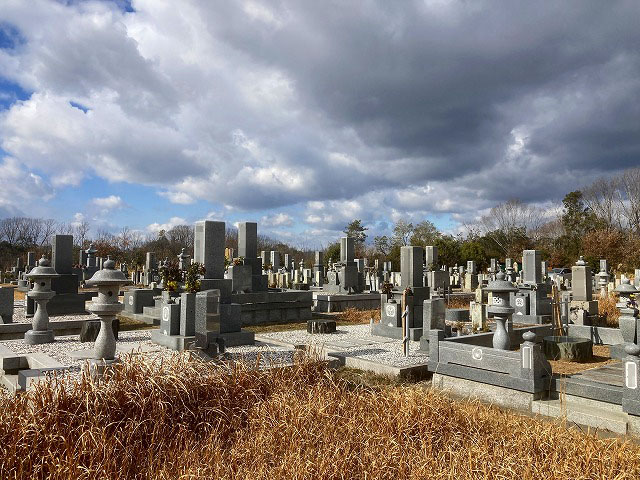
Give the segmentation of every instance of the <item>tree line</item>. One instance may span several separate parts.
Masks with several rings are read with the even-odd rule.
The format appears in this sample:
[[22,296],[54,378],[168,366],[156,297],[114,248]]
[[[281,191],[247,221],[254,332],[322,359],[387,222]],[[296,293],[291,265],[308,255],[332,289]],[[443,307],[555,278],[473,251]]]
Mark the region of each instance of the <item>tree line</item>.
[[[359,218],[345,226],[344,233],[355,238],[356,256],[392,262],[393,268],[399,271],[400,249],[404,245],[437,246],[439,251],[438,266],[462,264],[473,259],[480,269],[487,268],[491,258],[520,260],[523,249],[539,249],[552,267],[571,266],[581,255],[596,270],[600,258],[606,258],[614,271],[629,273],[640,266],[640,168],[633,168],[616,176],[600,178],[582,189],[567,193],[560,204],[544,208],[513,199],[496,205],[486,214],[463,226],[462,231],[454,235],[439,231],[431,221],[425,219],[415,224],[401,219],[394,224],[391,235],[368,237],[368,229]],[[16,257],[25,256],[27,251],[35,251],[37,255],[48,254],[50,236],[57,233],[74,235],[74,254],[77,259],[80,248],[86,249],[92,242],[100,257],[109,255],[129,265],[144,265],[146,251],[154,251],[158,259],[175,258],[184,247],[189,255],[193,255],[193,225],[180,225],[148,235],[124,226],[117,234],[99,228],[93,236],[87,221],[67,224],[48,219],[37,219],[25,217],[12,217],[0,220],[0,264],[5,270],[15,265]],[[302,259],[308,268],[314,261],[314,252],[303,246],[296,247],[260,234],[257,249],[291,254],[298,261]],[[339,240],[325,248],[325,263],[339,260]],[[229,226],[226,233],[226,247],[233,248],[237,257],[237,229]]]

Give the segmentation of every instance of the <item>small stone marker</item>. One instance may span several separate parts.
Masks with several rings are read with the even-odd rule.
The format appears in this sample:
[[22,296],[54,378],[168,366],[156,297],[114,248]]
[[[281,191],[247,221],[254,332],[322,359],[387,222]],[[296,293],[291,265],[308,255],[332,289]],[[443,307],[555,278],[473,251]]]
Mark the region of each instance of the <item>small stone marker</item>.
[[335,320],[321,319],[313,319],[307,321],[307,333],[312,334],[327,334],[336,332],[336,327],[337,325]]

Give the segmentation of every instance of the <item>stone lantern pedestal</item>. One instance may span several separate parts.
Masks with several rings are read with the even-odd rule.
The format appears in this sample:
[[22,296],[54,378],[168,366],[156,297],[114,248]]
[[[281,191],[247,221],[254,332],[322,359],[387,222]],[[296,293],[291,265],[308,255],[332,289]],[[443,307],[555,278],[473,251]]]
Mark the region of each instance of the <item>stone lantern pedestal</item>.
[[91,301],[87,303],[88,310],[99,317],[101,323],[100,330],[96,339],[92,356],[92,362],[110,364],[116,361],[116,340],[113,331],[112,324],[117,314],[124,309],[124,305],[118,301],[118,294],[121,287],[129,283],[129,281],[122,271],[115,269],[115,263],[109,256],[104,263],[103,268],[97,272],[87,281],[87,285],[98,287],[98,296]]
[[33,281],[33,287],[27,294],[29,298],[33,299],[36,305],[36,310],[32,320],[32,329],[27,331],[24,337],[25,343],[31,345],[49,343],[54,342],[54,333],[49,327],[49,317],[46,305],[57,293],[51,290],[51,279],[59,276],[54,268],[50,266],[50,262],[43,256],[38,263],[38,266],[31,270],[30,274],[24,275]]
[[495,280],[491,281],[484,290],[492,294],[492,302],[487,309],[487,313],[493,316],[496,322],[496,330],[493,337],[493,348],[503,350],[510,350],[510,336],[505,327],[505,323],[510,319],[515,310],[510,304],[510,295],[518,290],[513,284],[505,279],[505,274],[499,269]]

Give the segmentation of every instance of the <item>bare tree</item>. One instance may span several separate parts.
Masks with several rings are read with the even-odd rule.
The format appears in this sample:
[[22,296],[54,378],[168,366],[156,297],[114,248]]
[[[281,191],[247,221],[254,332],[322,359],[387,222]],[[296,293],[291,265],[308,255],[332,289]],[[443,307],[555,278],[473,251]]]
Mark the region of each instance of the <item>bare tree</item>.
[[52,219],[41,220],[41,225],[39,239],[37,244],[41,247],[49,243],[51,236],[57,231],[58,227],[58,222]]
[[583,199],[588,208],[600,219],[605,223],[607,229],[622,228],[621,219],[622,194],[620,188],[622,183],[620,178],[614,178],[608,179],[603,177],[598,179],[592,184],[583,190]]
[[177,225],[166,232],[166,236],[168,240],[172,243],[189,249],[192,247],[194,240],[194,227],[187,225]]
[[77,245],[81,248],[84,248],[85,244],[85,241],[87,241],[90,228],[90,224],[84,220],[75,225],[74,231]]
[[19,236],[20,228],[20,218],[16,217],[12,217],[3,219],[0,223],[0,238],[1,238],[11,244],[16,244]]
[[640,168],[634,168],[626,171],[620,177],[620,184],[624,198],[620,203],[624,217],[625,217],[629,230],[637,234],[640,234]]

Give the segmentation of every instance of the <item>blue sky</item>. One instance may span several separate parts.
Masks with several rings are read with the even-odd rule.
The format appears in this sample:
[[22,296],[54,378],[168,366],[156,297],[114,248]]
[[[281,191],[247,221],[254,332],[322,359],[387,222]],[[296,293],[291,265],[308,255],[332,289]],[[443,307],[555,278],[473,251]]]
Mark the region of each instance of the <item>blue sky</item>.
[[316,1],[268,2],[253,0],[200,2],[159,0],[106,1],[4,0],[0,14],[0,215],[46,216],[65,222],[88,221],[92,227],[118,231],[123,225],[147,233],[204,218],[259,221],[259,232],[301,245],[322,246],[335,238],[350,220],[360,217],[373,235],[387,233],[396,220],[429,220],[450,233],[476,221],[496,204],[514,198],[552,210],[552,202],[599,177],[638,165],[640,140],[636,97],[640,99],[639,3],[545,2],[481,2],[429,1],[346,3],[336,10]]

